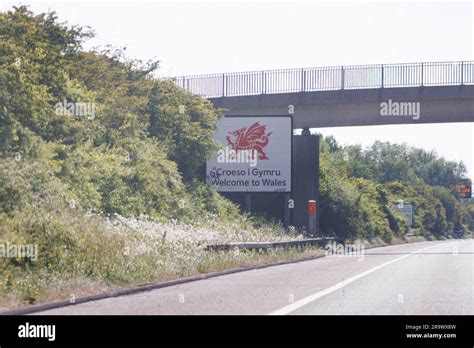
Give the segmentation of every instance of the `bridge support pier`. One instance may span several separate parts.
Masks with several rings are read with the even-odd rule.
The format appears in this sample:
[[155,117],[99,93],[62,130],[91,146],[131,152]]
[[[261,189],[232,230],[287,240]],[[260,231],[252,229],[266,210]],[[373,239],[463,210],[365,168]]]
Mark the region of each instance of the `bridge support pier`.
[[[311,135],[309,129],[303,129],[302,136],[293,136],[293,173],[292,194],[294,202],[292,225],[298,229],[308,231],[308,210],[307,208],[309,200],[315,200],[319,207],[319,136],[315,135]],[[316,225],[319,231],[319,209],[317,208]]]

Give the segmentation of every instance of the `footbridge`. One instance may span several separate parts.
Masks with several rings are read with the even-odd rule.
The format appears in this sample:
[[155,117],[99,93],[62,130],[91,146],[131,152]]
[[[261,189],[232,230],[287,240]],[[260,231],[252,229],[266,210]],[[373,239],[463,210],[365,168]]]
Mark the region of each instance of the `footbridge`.
[[177,85],[192,93],[209,99],[216,107],[226,109],[225,115],[283,115],[292,114],[295,128],[312,128],[354,126],[459,122],[474,122],[474,61],[460,61],[456,62],[432,62],[344,66],[257,71],[177,77],[175,81]]

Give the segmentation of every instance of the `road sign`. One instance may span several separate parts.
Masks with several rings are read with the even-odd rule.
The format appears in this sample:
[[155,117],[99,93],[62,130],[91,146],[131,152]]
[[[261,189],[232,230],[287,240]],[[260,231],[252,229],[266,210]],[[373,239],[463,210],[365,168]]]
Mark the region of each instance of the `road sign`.
[[413,226],[413,208],[412,204],[408,203],[398,203],[393,205],[394,209],[404,214],[406,218],[407,222],[407,223],[409,226]]
[[227,116],[217,122],[217,129],[214,138],[222,147],[206,162],[206,180],[209,185],[214,187],[221,192],[291,192],[292,152],[292,118],[288,115],[282,116]]
[[449,187],[449,189],[454,190],[458,193],[459,198],[470,198],[472,197],[472,193],[471,184],[469,183],[460,183],[458,184],[451,184],[447,187]]

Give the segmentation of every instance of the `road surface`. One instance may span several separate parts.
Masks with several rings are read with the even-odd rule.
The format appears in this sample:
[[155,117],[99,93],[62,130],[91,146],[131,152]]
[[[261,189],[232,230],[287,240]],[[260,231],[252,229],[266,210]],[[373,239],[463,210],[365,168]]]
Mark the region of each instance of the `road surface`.
[[249,271],[197,281],[121,297],[105,299],[37,313],[42,314],[94,315],[139,314],[150,315],[161,314],[294,314],[326,315],[341,314],[411,314],[474,314],[474,240],[463,240],[427,242],[399,245],[369,249],[356,256],[346,257],[329,257]]

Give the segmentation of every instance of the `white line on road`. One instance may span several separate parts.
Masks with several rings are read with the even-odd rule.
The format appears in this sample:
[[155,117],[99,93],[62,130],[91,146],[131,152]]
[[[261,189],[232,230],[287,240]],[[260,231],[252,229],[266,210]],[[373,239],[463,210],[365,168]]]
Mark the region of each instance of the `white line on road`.
[[286,315],[316,300],[322,297],[340,289],[347,285],[376,271],[391,264],[401,260],[408,257],[412,255],[423,251],[441,245],[439,244],[426,247],[390,261],[382,264],[366,271],[349,278],[326,289],[322,291],[313,294],[293,303],[275,311],[268,314],[270,315]]

